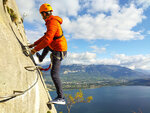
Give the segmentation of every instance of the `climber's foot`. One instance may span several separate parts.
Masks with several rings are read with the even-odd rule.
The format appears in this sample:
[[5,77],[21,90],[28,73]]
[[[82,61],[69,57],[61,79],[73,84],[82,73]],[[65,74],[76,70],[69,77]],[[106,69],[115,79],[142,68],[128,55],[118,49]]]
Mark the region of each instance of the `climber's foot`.
[[48,102],[50,104],[58,104],[65,105],[66,103],[64,98],[57,98],[59,97],[55,98],[55,99]]

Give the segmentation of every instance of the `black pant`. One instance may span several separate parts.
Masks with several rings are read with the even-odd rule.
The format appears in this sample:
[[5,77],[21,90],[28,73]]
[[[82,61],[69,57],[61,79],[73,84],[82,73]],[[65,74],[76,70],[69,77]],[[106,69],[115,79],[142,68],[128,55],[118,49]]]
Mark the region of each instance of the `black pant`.
[[[59,98],[63,98],[63,94],[62,85],[59,74],[61,62],[63,59],[63,53],[65,57],[66,53],[67,55],[67,51],[62,51],[64,52],[58,51],[54,51],[52,50],[48,47],[44,48],[44,49],[42,53],[41,58],[44,59],[48,52],[51,51],[52,53],[52,62],[51,60],[52,63],[51,76],[54,84],[56,88],[57,94]],[[56,58],[58,57],[61,59]]]

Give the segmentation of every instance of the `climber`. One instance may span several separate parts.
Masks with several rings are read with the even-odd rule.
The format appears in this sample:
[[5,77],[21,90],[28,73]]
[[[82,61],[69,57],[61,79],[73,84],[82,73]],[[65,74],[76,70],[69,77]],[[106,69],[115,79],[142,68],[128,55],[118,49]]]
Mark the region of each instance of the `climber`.
[[[66,57],[67,51],[67,43],[66,39],[63,34],[63,32],[61,26],[61,25],[63,21],[59,16],[53,16],[52,14],[53,10],[50,4],[48,4],[46,3],[41,5],[39,11],[45,21],[47,29],[45,35],[38,40],[33,43],[34,44],[29,45],[29,49],[30,48],[34,47],[35,48],[31,50],[31,54],[33,55],[36,53],[36,55],[41,63],[49,51],[51,51],[51,61],[52,65],[51,72],[51,76],[54,84],[56,88],[57,96],[54,100],[48,102],[48,103],[59,104],[65,104],[65,101],[63,96],[63,92],[62,85],[59,75],[59,73],[61,62],[63,59],[65,55]],[[42,48],[43,50],[41,55],[38,53],[35,52],[40,51]]]

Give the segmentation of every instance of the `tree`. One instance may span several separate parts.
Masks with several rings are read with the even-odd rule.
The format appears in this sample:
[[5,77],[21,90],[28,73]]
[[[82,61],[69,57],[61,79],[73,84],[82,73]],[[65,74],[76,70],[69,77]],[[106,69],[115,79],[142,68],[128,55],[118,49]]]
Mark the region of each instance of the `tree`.
[[74,97],[70,94],[65,94],[66,102],[67,109],[68,113],[70,113],[71,108],[74,104],[79,103],[90,103],[91,101],[92,99],[93,101],[93,97],[91,96],[87,97],[86,99],[84,98],[82,90],[78,90],[80,91],[76,93],[75,97]]

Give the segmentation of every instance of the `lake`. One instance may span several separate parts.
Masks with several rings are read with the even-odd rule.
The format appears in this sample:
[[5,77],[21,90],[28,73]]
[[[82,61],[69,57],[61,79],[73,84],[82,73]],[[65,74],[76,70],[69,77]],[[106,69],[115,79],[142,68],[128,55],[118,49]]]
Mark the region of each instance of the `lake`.
[[[139,113],[143,112],[141,113],[150,113],[150,87],[146,86],[116,86],[112,87],[104,87],[93,89],[86,89],[82,90],[85,97],[92,96],[93,96],[93,101],[92,99],[91,103],[84,103],[76,104],[72,107],[71,112],[72,113],[135,113],[133,112]],[[66,106],[60,105],[55,105],[56,109],[57,109],[58,113],[61,111],[64,113],[68,113],[67,112]],[[79,91],[80,90],[68,90],[63,92],[66,94],[71,94],[74,96],[75,93]],[[50,93],[53,99],[54,97],[55,99],[56,95],[55,91],[51,91]]]

